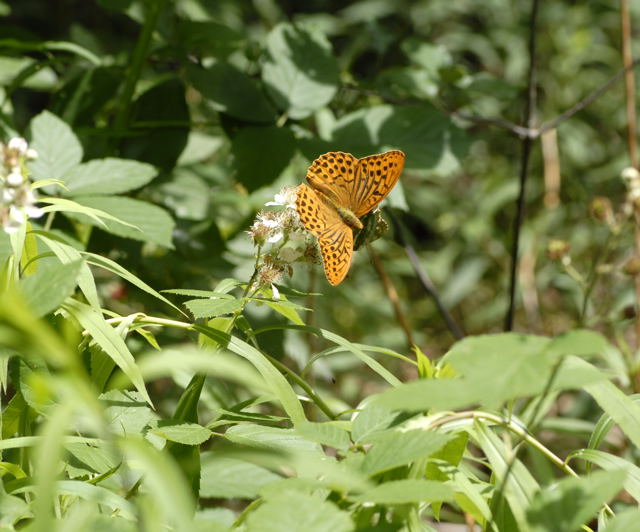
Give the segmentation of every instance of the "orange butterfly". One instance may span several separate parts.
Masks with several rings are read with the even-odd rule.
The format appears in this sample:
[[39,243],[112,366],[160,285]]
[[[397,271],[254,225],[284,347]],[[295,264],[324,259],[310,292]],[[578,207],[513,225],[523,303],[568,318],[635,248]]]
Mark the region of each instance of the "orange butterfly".
[[331,152],[323,154],[314,161],[308,169],[306,178],[309,185],[301,184],[297,189],[296,209],[305,228],[317,237],[322,255],[326,279],[334,286],[340,283],[346,276],[351,264],[353,252],[353,229],[362,229],[362,224],[359,219],[374,209],[387,196],[398,180],[404,166],[405,156],[402,151],[394,150],[385,153],[364,157],[359,159],[348,153],[340,152]]

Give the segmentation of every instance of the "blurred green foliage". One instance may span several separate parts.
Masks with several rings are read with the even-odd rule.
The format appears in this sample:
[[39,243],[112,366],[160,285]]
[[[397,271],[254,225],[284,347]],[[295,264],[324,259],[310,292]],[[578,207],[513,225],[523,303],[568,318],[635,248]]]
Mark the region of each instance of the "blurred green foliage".
[[[511,234],[521,153],[520,140],[511,130],[470,116],[522,122],[531,2],[312,0],[307,2],[164,0],[24,0],[0,5],[0,136],[25,136],[40,155],[29,167],[33,181],[57,179],[43,187],[46,216],[12,239],[0,231],[0,382],[3,388],[0,530],[50,528],[52,504],[64,530],[96,529],[125,529],[226,530],[430,530],[423,518],[462,521],[462,514],[501,530],[573,530],[598,514],[602,530],[611,514],[601,506],[623,488],[637,502],[638,404],[624,392],[638,391],[634,347],[633,219],[622,172],[628,163],[623,83],[616,84],[534,147],[521,243],[516,328],[530,334],[473,337],[455,345],[434,301],[425,293],[398,237],[403,229],[456,322],[469,334],[499,331],[507,308]],[[300,266],[274,289],[239,293],[252,277],[256,253],[246,233],[259,209],[283,186],[302,183],[308,164],[321,153],[338,149],[359,156],[400,148],[407,156],[404,174],[387,203],[394,213],[393,232],[372,245],[394,286],[415,344],[417,363],[405,356],[409,342],[365,248],[358,252],[348,278],[337,288],[328,287],[318,265]],[[551,120],[609,80],[621,67],[618,5],[605,3],[555,2],[541,4],[537,33],[536,126]],[[545,487],[556,478],[551,465],[572,476],[560,459],[570,453],[607,471]],[[519,461],[508,463],[513,442],[535,436]],[[632,509],[614,519],[606,530],[621,530],[637,516]],[[605,439],[615,421],[625,440]],[[468,442],[484,454],[481,462],[469,451]],[[448,411],[477,408],[468,416]],[[620,390],[603,376],[615,376]]]

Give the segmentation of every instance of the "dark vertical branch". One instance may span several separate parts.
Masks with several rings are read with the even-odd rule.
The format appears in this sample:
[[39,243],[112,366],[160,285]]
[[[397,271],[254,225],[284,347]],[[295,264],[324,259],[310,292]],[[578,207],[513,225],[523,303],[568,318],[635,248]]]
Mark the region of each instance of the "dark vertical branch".
[[[505,321],[505,330],[509,331],[513,329],[513,325],[516,302],[516,292],[520,235],[524,218],[524,212],[526,192],[526,185],[529,173],[529,163],[533,139],[525,136],[522,141],[521,163],[519,181],[519,193],[516,206],[516,212],[513,222],[513,237],[511,251],[511,263],[509,293],[509,305]],[[529,22],[529,42],[528,46],[529,58],[529,68],[527,84],[527,98],[525,104],[523,126],[532,130],[536,101],[536,81],[537,73],[536,50],[537,20],[538,16],[539,0],[533,0],[531,14]]]

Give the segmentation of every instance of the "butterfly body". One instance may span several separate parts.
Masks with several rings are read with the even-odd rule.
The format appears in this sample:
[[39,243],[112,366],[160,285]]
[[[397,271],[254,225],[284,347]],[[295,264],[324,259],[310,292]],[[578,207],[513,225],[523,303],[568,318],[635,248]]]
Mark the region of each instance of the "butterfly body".
[[375,208],[388,194],[396,183],[403,169],[405,156],[403,152],[396,150],[359,159],[350,154],[342,152],[329,152],[318,157],[310,166],[307,173],[307,184],[303,184],[298,187],[296,209],[305,228],[318,238],[327,280],[333,285],[339,284],[347,274],[351,263],[353,252],[353,229],[363,229],[360,219]]

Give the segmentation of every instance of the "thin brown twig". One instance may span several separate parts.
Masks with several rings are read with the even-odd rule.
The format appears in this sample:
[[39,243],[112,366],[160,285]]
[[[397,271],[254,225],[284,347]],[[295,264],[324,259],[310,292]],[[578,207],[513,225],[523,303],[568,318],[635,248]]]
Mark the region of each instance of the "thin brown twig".
[[392,222],[397,231],[397,236],[407,255],[418,279],[427,293],[433,300],[438,310],[450,331],[456,340],[463,339],[465,335],[462,330],[455,321],[440,298],[437,290],[426,270],[423,268],[419,258],[413,247],[409,242],[408,235],[404,233],[407,231],[401,221],[395,214],[392,209],[385,210],[389,215]]
[[[511,265],[509,287],[509,305],[505,320],[505,331],[511,331],[513,327],[516,303],[516,292],[520,238],[521,230],[524,220],[524,212],[527,180],[529,175],[529,162],[533,141],[532,137],[524,137],[522,143],[521,160],[519,182],[519,191],[513,223],[513,237],[511,251]],[[529,42],[528,46],[529,58],[529,69],[527,83],[527,95],[524,112],[524,126],[532,130],[537,97],[536,79],[537,75],[536,47],[537,23],[539,0],[533,0],[529,29]]]
[[367,247],[371,260],[382,283],[388,298],[392,305],[396,319],[403,331],[409,348],[411,348],[416,345],[411,328],[402,309],[399,296],[395,286],[387,274],[381,261],[378,255],[369,244]]

